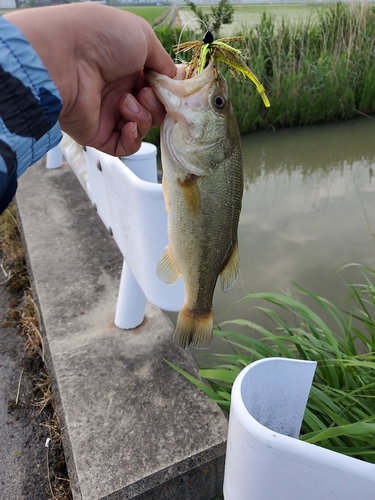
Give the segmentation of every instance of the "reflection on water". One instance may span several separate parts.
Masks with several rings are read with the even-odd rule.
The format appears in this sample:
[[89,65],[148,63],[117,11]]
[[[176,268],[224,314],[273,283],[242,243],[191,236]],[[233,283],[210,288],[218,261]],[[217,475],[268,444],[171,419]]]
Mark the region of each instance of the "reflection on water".
[[[351,269],[335,274],[342,265],[355,262],[375,268],[375,242],[366,226],[371,227],[375,231],[375,139],[375,121],[370,119],[360,119],[344,123],[296,128],[252,134],[243,138],[245,189],[239,229],[239,244],[241,264],[241,278],[227,294],[222,293],[218,285],[214,299],[215,320],[222,321],[225,317],[219,315],[234,302],[251,292],[276,292],[280,290],[293,290],[293,282],[340,305],[348,295],[344,282],[350,279],[354,282],[358,277],[358,271]],[[236,306],[224,319],[242,318],[265,324],[264,316],[251,305]],[[219,346],[214,344],[212,350],[217,350]]]

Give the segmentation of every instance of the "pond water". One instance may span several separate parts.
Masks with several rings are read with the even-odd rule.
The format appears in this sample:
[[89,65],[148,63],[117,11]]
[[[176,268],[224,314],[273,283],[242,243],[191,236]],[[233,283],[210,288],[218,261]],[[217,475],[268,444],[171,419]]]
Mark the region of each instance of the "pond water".
[[[375,121],[369,117],[334,124],[302,127],[249,134],[243,137],[243,147],[245,190],[239,228],[239,246],[241,270],[241,277],[229,292],[224,294],[218,286],[215,292],[214,301],[215,318],[217,322],[233,318],[248,319],[266,326],[264,316],[254,308],[255,302],[235,306],[229,313],[222,314],[227,308],[250,292],[268,292],[289,291],[293,296],[294,282],[340,305],[350,295],[345,284],[350,280],[354,283],[359,277],[359,271],[352,267],[336,274],[341,266],[356,262],[375,269],[375,240],[368,228],[375,230]],[[218,341],[214,341],[210,352],[221,350]]]

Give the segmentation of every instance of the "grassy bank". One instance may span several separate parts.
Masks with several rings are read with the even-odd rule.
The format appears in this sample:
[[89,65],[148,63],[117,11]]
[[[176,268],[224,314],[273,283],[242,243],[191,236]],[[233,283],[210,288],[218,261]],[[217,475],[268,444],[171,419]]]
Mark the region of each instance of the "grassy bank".
[[[231,347],[232,354],[209,355],[210,362],[200,370],[200,375],[210,381],[210,388],[178,369],[182,373],[225,409],[229,411],[232,385],[236,377],[244,367],[256,360],[271,357],[279,357],[317,361],[317,367],[301,430],[301,439],[356,458],[375,463],[375,452],[373,444],[375,437],[375,272],[369,269],[361,268],[359,284],[350,286],[350,297],[344,308],[340,309],[324,298],[315,295],[299,287],[293,292],[294,298],[288,294],[254,293],[242,299],[251,305],[256,301],[263,301],[259,308],[275,327],[269,329],[244,319],[225,321],[219,325],[213,334]],[[312,309],[300,302],[302,296],[311,300]],[[238,332],[238,325],[248,327],[248,336]],[[260,334],[263,340],[256,340],[254,333]],[[328,317],[333,326],[328,326]]]
[[[246,132],[252,130],[332,121],[350,118],[362,113],[371,114],[375,112],[375,6],[367,4],[346,5],[340,3],[328,9],[322,10],[313,18],[302,19],[296,22],[264,13],[260,22],[242,32],[244,39],[241,49],[249,57],[248,64],[264,85],[271,102],[271,108],[265,109],[251,82],[236,80],[227,74],[232,102],[236,112],[241,131]],[[165,29],[157,33],[167,49],[171,52],[171,43],[178,39],[178,31],[171,32]],[[190,33],[188,36],[191,40],[194,35]]]

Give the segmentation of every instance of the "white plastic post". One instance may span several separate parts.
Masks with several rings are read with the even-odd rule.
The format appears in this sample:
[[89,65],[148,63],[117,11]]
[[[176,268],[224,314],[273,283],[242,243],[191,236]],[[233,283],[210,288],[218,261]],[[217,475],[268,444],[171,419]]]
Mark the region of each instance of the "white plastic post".
[[121,160],[89,147],[84,150],[65,134],[61,146],[64,156],[81,182],[102,221],[114,239],[124,258],[124,262],[115,319],[115,324],[122,329],[134,328],[143,322],[146,299],[162,310],[179,311],[185,297],[182,279],[172,286],[167,285],[156,276],[157,263],[167,244],[167,218],[162,187],[157,181],[156,146],[144,142],[139,152]]
[[140,287],[130,270],[125,260],[124,260],[123,265],[116,310],[115,321],[116,326],[122,329],[130,329],[135,328],[143,322],[147,298]]
[[47,169],[54,169],[59,168],[62,166],[63,158],[62,152],[59,146],[57,146],[48,151],[46,161],[46,165]]
[[305,408],[315,369],[315,362],[279,358],[269,358],[252,363],[241,372],[235,381],[232,391],[224,481],[224,500],[374,500],[375,496],[375,465],[296,439],[299,434]]
[[[115,323],[119,328],[126,329],[134,328],[140,325],[144,319],[144,315],[147,299],[124,259],[115,318]],[[152,182],[157,182],[157,161],[156,163],[157,150],[156,146],[150,143],[142,142],[140,150],[134,154],[130,156],[120,158],[129,169],[139,178],[145,181]]]
[[[109,156],[92,148],[87,148],[85,154],[89,185],[90,197],[97,210],[98,214],[112,235],[124,257],[136,281],[149,301],[158,307],[165,310],[176,311],[180,309],[184,299],[184,289],[182,279],[172,286],[163,283],[156,275],[156,269],[158,261],[168,243],[167,236],[167,218],[162,187],[159,183],[146,181],[140,178],[134,173],[120,159]],[[149,166],[156,180],[156,148],[151,145],[146,145],[135,155],[139,157],[143,148],[152,148],[153,166]],[[147,169],[142,176],[147,176]]]
[[132,155],[120,158],[131,171],[139,178],[145,181],[150,182],[157,183],[157,163],[156,159],[157,155],[157,150],[156,146],[150,143],[143,142],[139,151]]

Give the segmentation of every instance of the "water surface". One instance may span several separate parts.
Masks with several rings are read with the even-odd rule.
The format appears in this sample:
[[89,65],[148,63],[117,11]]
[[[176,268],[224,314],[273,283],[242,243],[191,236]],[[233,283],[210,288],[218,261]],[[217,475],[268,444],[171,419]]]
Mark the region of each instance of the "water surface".
[[[254,303],[237,306],[224,317],[220,315],[234,302],[251,292],[275,292],[288,289],[293,295],[294,282],[340,305],[349,295],[344,282],[359,280],[359,273],[354,268],[335,273],[342,266],[355,262],[375,269],[375,241],[368,228],[375,230],[375,121],[369,117],[336,124],[300,127],[274,131],[254,133],[243,137],[243,146],[245,190],[239,228],[239,246],[241,265],[241,278],[226,295],[217,286],[214,299],[215,317],[217,321],[232,318],[250,319],[259,323],[266,324],[262,314],[253,307]],[[217,351],[218,345],[215,341],[212,349]]]

